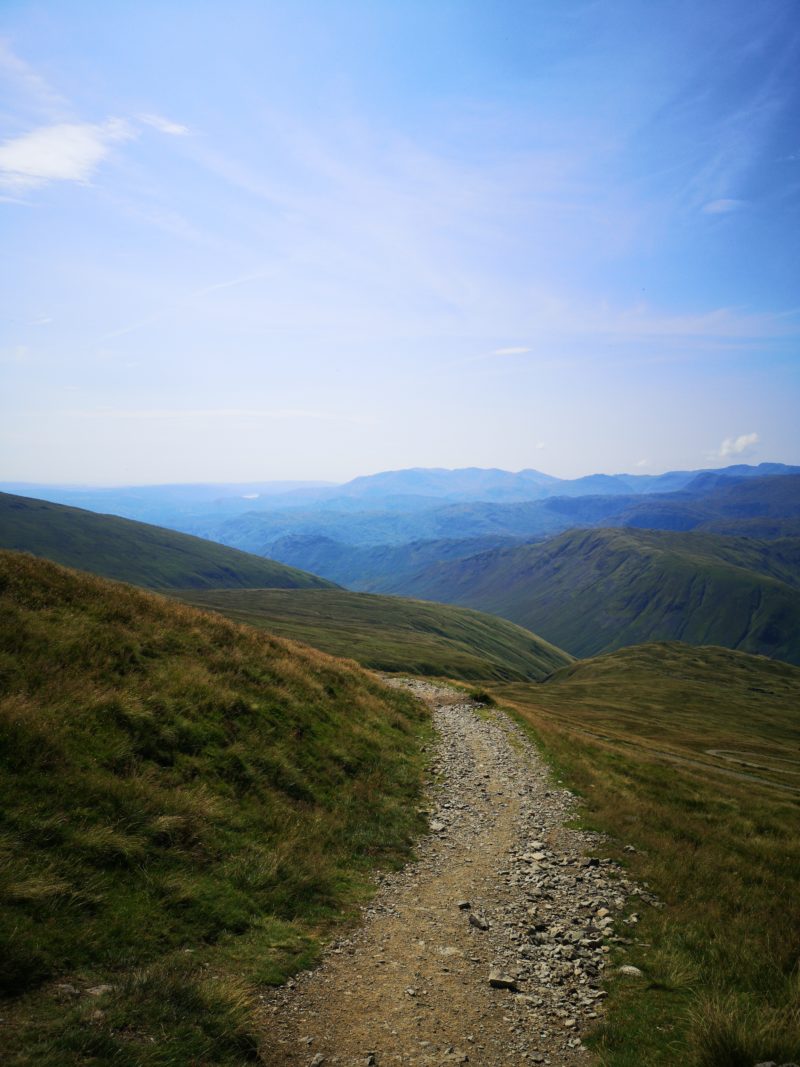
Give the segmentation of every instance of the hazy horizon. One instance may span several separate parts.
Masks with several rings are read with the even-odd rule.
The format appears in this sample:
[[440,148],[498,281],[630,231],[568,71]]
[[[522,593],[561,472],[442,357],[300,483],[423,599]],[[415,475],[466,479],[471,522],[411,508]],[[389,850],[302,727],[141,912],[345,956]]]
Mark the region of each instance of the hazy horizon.
[[8,0],[0,13],[0,218],[4,247],[0,296],[0,479],[18,482],[93,486],[319,480],[341,483],[366,472],[414,467],[536,469],[561,477],[722,467],[736,462],[800,462],[800,311],[797,234],[800,230],[800,27],[792,1],[683,3],[486,0],[407,0],[394,6],[361,0],[179,4]]
[[[313,479],[238,479],[224,480],[214,479],[206,480],[146,482],[88,482],[84,481],[58,482],[35,481],[23,479],[0,478],[0,486],[36,486],[66,489],[121,489],[152,488],[176,486],[217,486],[235,488],[261,485],[278,487],[313,488],[339,487],[359,478],[367,478],[382,474],[410,470],[427,471],[436,470],[456,472],[470,469],[487,471],[500,470],[513,475],[532,470],[539,474],[558,477],[538,468],[521,468],[515,471],[471,465],[467,467],[451,468],[431,467],[397,468],[390,470],[362,471],[340,481]],[[647,475],[656,476],[663,474],[678,472],[679,468],[665,468],[664,470],[610,471],[587,470],[573,477],[578,479],[596,474],[615,476]],[[716,466],[704,468],[687,468],[691,470],[722,470],[737,463],[723,463]],[[779,463],[783,461],[763,459],[746,465],[756,466],[760,463]]]

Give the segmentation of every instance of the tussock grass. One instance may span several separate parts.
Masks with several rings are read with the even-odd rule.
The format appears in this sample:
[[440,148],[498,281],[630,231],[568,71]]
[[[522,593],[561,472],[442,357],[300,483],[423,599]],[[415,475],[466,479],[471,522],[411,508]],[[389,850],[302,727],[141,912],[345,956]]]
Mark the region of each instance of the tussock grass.
[[[761,1061],[785,1062],[800,1059],[800,911],[796,899],[800,875],[800,755],[800,669],[746,654],[672,644],[640,646],[566,668],[541,687],[507,687],[496,692],[533,729],[564,780],[584,797],[584,823],[613,836],[608,848],[667,904],[663,910],[639,907],[640,920],[624,958],[644,969],[646,982],[619,980],[612,986],[608,1016],[594,1043],[601,1063],[613,1067],[685,1064],[692,1067],[751,1067]],[[719,757],[717,751],[746,753],[738,763]]]
[[[423,770],[419,739],[428,730],[426,712],[405,694],[388,689],[355,665],[147,593],[14,553],[0,553],[0,992],[6,999],[0,1036],[4,1065],[245,1063],[257,1044],[255,985],[278,981],[313,958],[320,933],[347,916],[367,892],[369,871],[404,858],[420,826],[415,810]],[[114,988],[94,997],[86,991],[105,983]]]

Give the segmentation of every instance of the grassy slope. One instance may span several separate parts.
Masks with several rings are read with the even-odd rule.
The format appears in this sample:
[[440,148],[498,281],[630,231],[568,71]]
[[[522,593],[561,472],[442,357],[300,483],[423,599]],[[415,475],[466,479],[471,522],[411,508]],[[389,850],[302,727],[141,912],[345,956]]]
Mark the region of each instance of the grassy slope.
[[432,564],[447,560],[460,559],[516,542],[511,539],[499,537],[460,539],[447,539],[367,546],[352,545],[326,538],[297,536],[283,538],[270,544],[268,553],[271,558],[325,577],[340,585],[355,591],[382,592],[385,585],[394,585],[401,576],[413,574]]
[[[515,685],[495,690],[496,697],[516,707],[544,744],[564,778],[584,796],[587,824],[613,836],[602,851],[616,855],[668,905],[660,912],[645,907],[624,958],[645,970],[645,981],[618,980],[611,993],[608,1018],[596,1041],[602,1064],[617,1067],[751,1067],[755,1062],[800,1060],[800,913],[795,905],[800,871],[800,755],[800,669],[725,649],[668,644],[629,648],[561,670],[542,686]],[[630,842],[638,851],[632,855],[622,850]]]
[[332,590],[231,590],[180,593],[194,604],[222,613],[238,621],[261,627],[287,637],[300,640],[335,655],[347,655],[367,666],[381,669],[473,679],[540,679],[570,661],[571,657],[517,625],[475,611],[391,597]]
[[331,583],[301,571],[199,538],[134,521],[23,497],[0,493],[0,548],[21,550],[70,566],[111,578],[156,589],[179,587],[193,588],[244,587],[316,588],[329,587]]
[[[241,1064],[252,1057],[255,1039],[253,984],[278,980],[312,954],[314,935],[364,896],[369,869],[404,855],[420,825],[415,805],[421,778],[420,732],[427,731],[425,714],[415,703],[350,664],[161,597],[16,553],[0,552],[0,943],[0,991],[13,999],[2,1006],[2,1063],[41,1067],[112,1062],[123,1065]],[[85,989],[106,982],[114,988],[101,997],[85,996]]]
[[800,518],[777,518],[765,517],[763,518],[728,519],[714,520],[702,523],[697,531],[728,536],[766,539],[789,538],[800,539]]
[[484,553],[470,559],[427,569],[406,587],[408,593],[494,612],[534,631],[576,655],[588,656],[623,646],[654,640],[679,640],[694,644],[716,644],[800,663],[800,539],[759,542],[704,534],[626,529],[570,531],[544,543]]

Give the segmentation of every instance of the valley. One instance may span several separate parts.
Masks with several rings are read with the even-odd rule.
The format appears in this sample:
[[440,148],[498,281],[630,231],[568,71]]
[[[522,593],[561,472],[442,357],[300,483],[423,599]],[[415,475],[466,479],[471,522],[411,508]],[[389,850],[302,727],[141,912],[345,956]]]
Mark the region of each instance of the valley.
[[800,1],[492,0],[9,1],[0,5],[0,214],[3,220],[0,424],[0,1067],[800,1067],[800,143]]
[[[325,498],[336,524],[401,521],[409,535],[444,512],[464,519],[456,537],[348,544],[309,529],[278,541],[292,565],[134,520],[16,495],[0,496],[0,729],[2,736],[1,904],[4,1062],[20,1067],[113,1063],[141,1067],[193,1062],[291,1064],[597,1063],[611,1067],[736,1067],[797,1058],[796,971],[800,929],[785,905],[800,878],[797,825],[800,797],[800,539],[794,537],[796,474],[698,474],[639,495],[637,522],[573,528],[534,541],[507,519],[543,507],[562,516],[606,515],[604,500],[634,508],[619,482],[592,496],[422,505],[388,478],[399,511],[364,516],[362,483],[347,513],[325,487],[291,491]],[[647,528],[641,516],[684,517],[689,506],[697,521],[692,529]],[[448,472],[434,472],[426,491],[440,491]],[[329,577],[293,565],[309,559]]]
[[398,583],[397,592],[471,607],[513,620],[581,658],[647,641],[679,640],[696,645],[713,644],[800,663],[800,539],[757,540],[698,533],[679,533],[628,528],[612,530],[576,530],[540,543],[493,550],[461,560],[438,563]]

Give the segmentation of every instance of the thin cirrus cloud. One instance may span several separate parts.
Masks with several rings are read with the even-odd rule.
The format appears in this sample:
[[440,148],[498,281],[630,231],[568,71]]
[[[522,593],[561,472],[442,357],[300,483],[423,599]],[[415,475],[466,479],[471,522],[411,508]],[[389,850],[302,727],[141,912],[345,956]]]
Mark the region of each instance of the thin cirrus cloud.
[[187,126],[177,123],[163,116],[151,113],[138,115],[139,121],[154,128],[160,132],[168,135],[177,136],[183,136],[187,135],[191,132]]
[[724,439],[720,446],[718,454],[720,458],[724,458],[736,455],[741,455],[751,450],[759,441],[759,434],[754,432],[753,433],[745,434],[734,437],[732,436]]
[[492,355],[497,356],[509,356],[525,354],[531,352],[530,348],[522,346],[512,346],[508,347],[504,347],[493,350]]
[[46,80],[26,62],[14,53],[8,40],[0,37],[0,80],[4,85],[4,95],[20,94],[25,100],[29,109],[54,121],[57,118],[66,117],[70,112],[69,103],[48,84]]
[[87,182],[100,164],[110,154],[113,144],[132,139],[136,133],[126,120],[112,118],[101,124],[79,123],[61,123],[42,127],[0,144],[0,184],[13,188],[29,188],[55,181]]
[[189,305],[191,301],[215,292],[232,288],[266,277],[266,272],[258,271],[231,279],[205,286],[187,294],[182,301],[175,301],[160,311],[145,318],[110,331],[100,337],[102,343],[128,334],[155,324],[161,321],[171,313]]
[[[294,420],[305,420],[346,423],[356,425],[372,425],[375,421],[372,416],[362,416],[300,408],[278,408],[274,409],[229,407],[225,408],[168,409],[164,408],[124,409],[117,408],[77,409],[63,412],[67,416],[80,419],[170,420],[219,419],[258,419],[275,421]],[[40,412],[31,412],[31,416]]]
[[746,201],[741,199],[729,198],[719,198],[708,202],[704,204],[702,209],[705,214],[727,214],[741,210],[745,207]]

